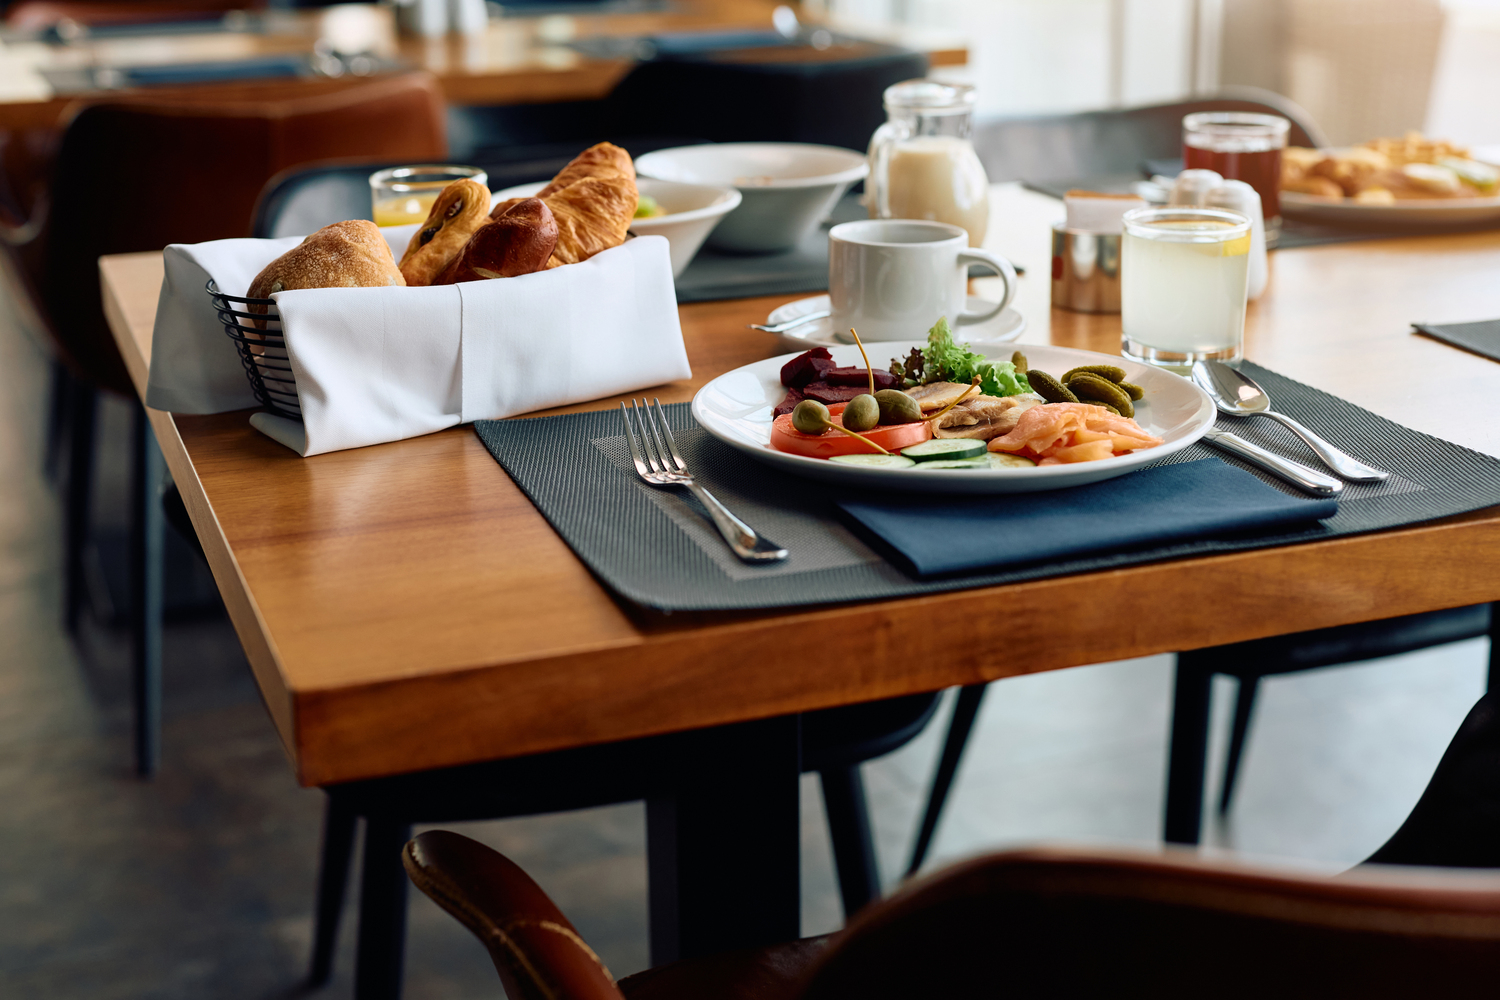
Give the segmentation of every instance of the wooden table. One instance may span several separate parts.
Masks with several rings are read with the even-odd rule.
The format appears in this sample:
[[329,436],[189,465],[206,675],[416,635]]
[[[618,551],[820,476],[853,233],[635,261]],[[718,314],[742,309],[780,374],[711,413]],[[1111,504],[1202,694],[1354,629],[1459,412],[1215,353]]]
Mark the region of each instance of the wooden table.
[[[1500,599],[1500,572],[1484,554],[1500,550],[1500,507],[1397,530],[1288,547],[1187,559],[1047,580],[851,605],[766,612],[653,614],[618,601],[591,576],[467,428],[304,460],[253,431],[242,413],[182,417],[154,411],[149,416],[300,782],[320,785],[753,720],[1052,669],[1180,650]],[[1424,431],[1500,457],[1500,422],[1485,419],[1500,386],[1497,364],[1409,333],[1410,321],[1451,321],[1500,316],[1500,232],[1334,245],[1273,253],[1271,289],[1249,312],[1246,352],[1251,359]],[[1117,352],[1119,318],[1052,311],[1047,307],[1048,226],[1059,204],[1010,184],[995,189],[990,245],[1027,267],[1018,303],[1031,325],[1022,340]],[[694,378],[648,390],[666,401],[687,401],[704,381],[728,369],[781,352],[771,338],[745,328],[788,296],[688,305],[680,311]],[[140,253],[101,260],[106,313],[139,388],[145,383],[162,260]],[[931,635],[966,635],[968,641],[929,656]],[[611,408],[615,400],[599,400],[565,410]]]

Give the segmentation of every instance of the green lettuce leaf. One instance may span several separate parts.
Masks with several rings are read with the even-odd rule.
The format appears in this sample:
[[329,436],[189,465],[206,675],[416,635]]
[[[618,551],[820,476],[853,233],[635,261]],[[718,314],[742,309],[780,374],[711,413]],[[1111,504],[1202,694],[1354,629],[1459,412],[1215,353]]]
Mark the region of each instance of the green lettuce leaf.
[[1023,373],[1018,373],[1011,361],[996,361],[987,359],[955,341],[947,321],[943,316],[929,331],[927,348],[923,353],[924,363],[923,382],[928,383],[943,381],[970,383],[977,375],[981,380],[981,391],[986,395],[1004,397],[1033,391]]

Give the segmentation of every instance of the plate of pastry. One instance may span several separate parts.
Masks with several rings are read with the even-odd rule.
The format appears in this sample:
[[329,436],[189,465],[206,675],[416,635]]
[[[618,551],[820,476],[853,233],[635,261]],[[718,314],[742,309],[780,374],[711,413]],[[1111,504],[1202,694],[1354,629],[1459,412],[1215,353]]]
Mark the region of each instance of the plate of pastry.
[[1358,146],[1325,150],[1291,147],[1283,152],[1281,194],[1282,211],[1289,216],[1337,224],[1428,227],[1476,225],[1500,220],[1500,168],[1473,157],[1467,148],[1412,132],[1403,137],[1374,139]]

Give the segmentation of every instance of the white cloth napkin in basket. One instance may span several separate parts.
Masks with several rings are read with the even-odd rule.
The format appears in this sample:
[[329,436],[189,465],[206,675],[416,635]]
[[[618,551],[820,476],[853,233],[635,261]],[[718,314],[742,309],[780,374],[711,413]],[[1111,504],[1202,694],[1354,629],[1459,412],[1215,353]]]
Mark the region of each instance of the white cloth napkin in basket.
[[[640,236],[581,263],[525,276],[436,287],[338,288],[286,291],[275,295],[304,421],[300,424],[264,413],[253,416],[253,425],[305,456],[418,436],[477,419],[502,417],[661,384],[691,376],[680,330],[666,239]],[[208,413],[255,406],[237,349],[225,333],[203,287],[211,276],[225,294],[242,295],[257,272],[300,240],[232,240],[169,248],[154,338],[148,405],[180,412]],[[384,230],[388,242],[403,250],[414,226]]]

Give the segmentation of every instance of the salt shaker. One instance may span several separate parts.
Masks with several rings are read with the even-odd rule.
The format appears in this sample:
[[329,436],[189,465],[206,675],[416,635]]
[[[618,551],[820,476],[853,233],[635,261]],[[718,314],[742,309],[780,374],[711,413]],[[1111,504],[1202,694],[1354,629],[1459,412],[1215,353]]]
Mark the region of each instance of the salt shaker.
[[1245,215],[1252,222],[1250,257],[1248,264],[1247,299],[1253,301],[1263,293],[1268,281],[1267,245],[1261,200],[1255,189],[1248,183],[1237,180],[1225,180],[1207,192],[1203,206],[1229,210]]
[[1208,192],[1224,183],[1223,176],[1214,171],[1205,169],[1183,170],[1177,177],[1171,189],[1168,204],[1172,206],[1193,207],[1205,207]]

